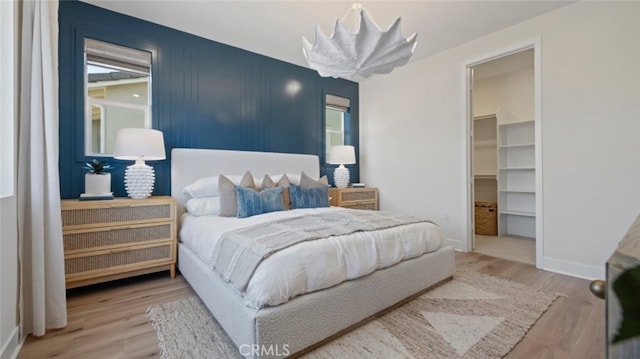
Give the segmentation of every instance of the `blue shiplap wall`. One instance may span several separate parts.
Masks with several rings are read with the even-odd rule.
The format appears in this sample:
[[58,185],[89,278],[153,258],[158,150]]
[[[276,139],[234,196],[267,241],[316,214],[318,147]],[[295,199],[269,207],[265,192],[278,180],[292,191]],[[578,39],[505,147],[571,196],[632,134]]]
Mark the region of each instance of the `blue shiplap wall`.
[[[351,99],[351,143],[358,149],[358,84],[350,81],[322,78],[315,71],[212,41],[152,23],[106,10],[77,1],[61,1],[59,5],[60,159],[61,194],[63,198],[77,198],[84,190],[84,178],[83,163],[91,158],[84,156],[83,67],[83,39],[87,37],[153,52],[152,105],[153,127],[163,131],[168,158],[164,161],[148,162],[156,171],[156,185],[154,194],[170,194],[170,150],[177,147],[300,153],[319,155],[324,164],[324,94],[329,93]],[[112,172],[112,189],[116,196],[126,196],[123,184],[124,169],[132,162],[107,159],[115,168]],[[351,167],[353,183],[359,180],[358,164]],[[321,173],[331,176],[334,166],[321,166]],[[292,87],[299,87],[297,94],[286,90]]]

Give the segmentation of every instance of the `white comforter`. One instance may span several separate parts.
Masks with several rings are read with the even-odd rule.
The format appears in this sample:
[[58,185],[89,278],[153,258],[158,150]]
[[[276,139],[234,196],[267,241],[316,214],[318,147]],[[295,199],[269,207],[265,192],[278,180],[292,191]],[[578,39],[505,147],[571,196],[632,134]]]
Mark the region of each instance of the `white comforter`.
[[[256,270],[243,295],[247,306],[254,308],[279,305],[298,295],[330,287],[346,280],[354,279],[368,274],[378,269],[391,266],[403,260],[419,256],[424,253],[435,251],[440,248],[443,242],[440,230],[435,224],[424,222],[370,232],[359,232],[348,235],[304,242],[278,252],[263,260]],[[301,209],[288,211],[274,212],[242,219],[216,216],[202,216],[198,217],[187,214],[183,215],[180,236],[181,243],[187,246],[202,260],[211,266],[209,259],[217,241],[224,232],[242,227],[307,213],[316,213],[322,211],[339,211],[344,209],[334,207],[329,208]]]

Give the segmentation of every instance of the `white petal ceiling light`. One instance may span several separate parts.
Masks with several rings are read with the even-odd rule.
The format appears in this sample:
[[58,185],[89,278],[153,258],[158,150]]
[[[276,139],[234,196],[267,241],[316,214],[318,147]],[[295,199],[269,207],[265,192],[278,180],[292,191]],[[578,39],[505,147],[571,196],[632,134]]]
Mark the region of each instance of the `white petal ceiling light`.
[[328,38],[317,24],[315,30],[315,40],[312,45],[303,35],[302,39],[304,56],[310,67],[318,72],[322,77],[340,77],[348,79],[366,78],[374,74],[388,74],[396,67],[405,65],[412,55],[416,45],[417,32],[405,39],[400,32],[401,17],[396,20],[387,31],[382,31],[372,18],[371,19],[359,2],[355,2],[347,14],[354,10],[356,18],[356,31],[352,32],[346,28],[342,20],[336,20],[333,34]]

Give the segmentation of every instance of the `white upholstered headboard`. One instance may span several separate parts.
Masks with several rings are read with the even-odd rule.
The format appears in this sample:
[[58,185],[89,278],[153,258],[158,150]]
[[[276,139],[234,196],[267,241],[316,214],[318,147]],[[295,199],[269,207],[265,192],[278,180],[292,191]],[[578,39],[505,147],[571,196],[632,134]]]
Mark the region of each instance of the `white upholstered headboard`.
[[302,171],[314,177],[319,177],[319,156],[312,155],[263,152],[175,148],[171,153],[171,195],[178,200],[178,213],[182,214],[184,210],[184,204],[189,199],[188,195],[183,194],[183,188],[198,179],[222,174],[227,175],[243,175],[248,169],[255,177],[262,178],[265,174],[274,175],[286,173],[293,173],[298,174]]

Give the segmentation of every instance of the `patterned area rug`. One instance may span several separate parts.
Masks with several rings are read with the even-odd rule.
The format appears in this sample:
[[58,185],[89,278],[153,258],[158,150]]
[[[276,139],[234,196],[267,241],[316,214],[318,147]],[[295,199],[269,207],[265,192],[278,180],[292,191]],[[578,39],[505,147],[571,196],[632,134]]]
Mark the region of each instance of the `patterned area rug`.
[[[558,295],[533,289],[514,282],[477,273],[458,271],[454,279],[320,347],[304,356],[310,358],[492,358],[503,358],[522,338],[539,317],[544,313]],[[238,351],[197,297],[194,297],[147,308],[147,314],[157,332],[162,358],[229,358],[240,357]]]

